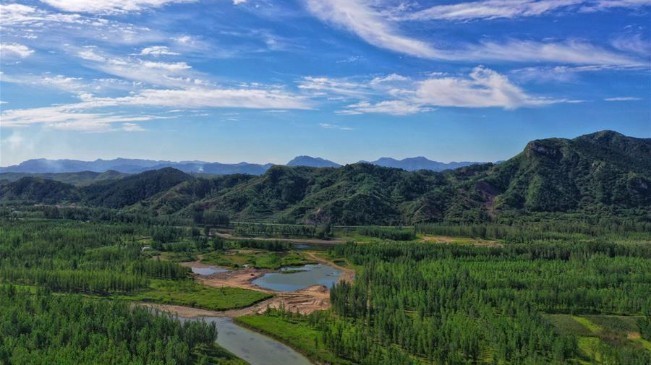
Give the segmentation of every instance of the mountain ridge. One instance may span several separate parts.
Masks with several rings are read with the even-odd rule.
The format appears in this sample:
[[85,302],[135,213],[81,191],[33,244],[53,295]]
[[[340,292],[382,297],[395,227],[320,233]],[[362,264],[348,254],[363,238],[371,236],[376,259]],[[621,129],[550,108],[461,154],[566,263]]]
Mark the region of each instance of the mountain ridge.
[[516,156],[499,164],[471,165],[441,172],[422,170],[412,172],[365,163],[357,163],[335,168],[273,166],[260,176],[241,174],[208,177],[191,175],[172,168],[151,171],[114,180],[96,182],[84,187],[48,183],[37,177],[24,177],[17,181],[0,185],[0,202],[66,203],[120,209],[151,214],[190,217],[201,211],[217,212],[238,220],[244,220],[315,224],[330,223],[349,225],[372,224],[411,224],[423,222],[482,222],[496,220],[518,214],[554,213],[617,214],[623,212],[648,219],[651,215],[651,139],[628,137],[612,132],[601,132],[572,139],[553,138],[532,141]]
[[[172,167],[187,173],[220,175],[239,174],[262,175],[275,164],[261,164],[244,162],[228,164],[229,163],[197,161],[184,161],[176,162],[172,161],[118,158],[110,160],[99,159],[92,161],[86,161],[66,159],[54,160],[40,158],[23,161],[19,164],[0,168],[0,173],[23,173],[27,174],[44,173],[58,173],[99,172],[116,171],[120,173],[135,174],[150,170],[155,170],[168,167]],[[386,167],[401,168],[408,171],[426,170],[441,171],[480,163],[482,162],[454,162],[446,163],[435,161],[420,156],[400,160],[384,157],[370,163]],[[341,167],[342,165],[324,158],[301,155],[290,160],[285,166],[328,167]]]

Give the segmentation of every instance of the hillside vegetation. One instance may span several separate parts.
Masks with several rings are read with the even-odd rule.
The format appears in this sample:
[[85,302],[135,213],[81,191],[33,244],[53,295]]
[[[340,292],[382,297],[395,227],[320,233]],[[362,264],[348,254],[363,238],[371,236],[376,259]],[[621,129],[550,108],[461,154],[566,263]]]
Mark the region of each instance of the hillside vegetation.
[[206,211],[227,216],[232,220],[290,223],[357,225],[372,224],[393,225],[432,222],[487,222],[523,214],[580,212],[585,215],[632,216],[648,221],[651,207],[651,139],[631,138],[609,130],[571,139],[550,139],[531,141],[520,154],[500,164],[474,165],[440,173],[429,171],[410,172],[363,163],[348,165],[338,168],[321,168],[274,166],[261,176],[231,175],[216,177],[193,176],[172,168],[150,171],[116,180],[103,181],[80,187],[41,178],[27,177],[0,186],[0,202],[88,205],[92,207],[120,208],[130,212],[191,218],[198,212]]

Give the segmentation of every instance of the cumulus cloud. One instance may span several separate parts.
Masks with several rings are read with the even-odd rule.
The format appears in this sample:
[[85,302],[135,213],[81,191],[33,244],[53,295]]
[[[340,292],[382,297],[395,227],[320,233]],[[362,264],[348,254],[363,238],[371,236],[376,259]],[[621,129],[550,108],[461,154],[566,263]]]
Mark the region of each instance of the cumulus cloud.
[[20,58],[26,58],[35,52],[28,47],[24,45],[16,43],[0,43],[0,55],[3,59]]
[[[580,102],[576,100],[551,98],[540,96],[532,95],[511,81],[507,76],[479,65],[467,76],[459,75],[455,76],[435,73],[424,79],[415,80],[401,75],[390,75],[383,77],[377,77],[366,83],[360,82],[360,85],[370,85],[370,90],[376,92],[373,96],[349,105],[338,111],[339,114],[352,115],[370,113],[379,113],[399,116],[431,111],[438,107],[485,108],[502,108],[508,110],[527,107],[539,107],[559,103],[567,103]],[[383,86],[383,82],[398,82],[390,87]]]
[[432,78],[420,82],[414,99],[423,105],[478,108],[483,107],[498,107],[506,109],[515,109],[521,107],[538,106],[561,102],[560,100],[532,96],[510,81],[507,77],[492,70],[480,66],[474,69],[467,78],[451,77]]

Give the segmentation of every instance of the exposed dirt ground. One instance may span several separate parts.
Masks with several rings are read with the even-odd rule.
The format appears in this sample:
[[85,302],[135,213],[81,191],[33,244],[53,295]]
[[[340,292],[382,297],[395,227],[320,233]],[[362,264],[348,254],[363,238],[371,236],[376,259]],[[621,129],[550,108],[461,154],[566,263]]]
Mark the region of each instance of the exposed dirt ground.
[[[213,311],[189,307],[148,303],[142,303],[146,306],[177,314],[183,317],[217,316],[228,317],[236,317],[246,315],[263,313],[270,308],[283,308],[288,311],[308,314],[318,310],[324,310],[330,308],[330,294],[327,286],[317,285],[293,292],[277,292],[259,287],[253,284],[252,281],[271,271],[249,268],[214,274],[209,276],[194,275],[196,281],[204,285],[214,287],[234,287],[253,290],[274,295],[275,296],[246,308],[223,311]],[[312,252],[306,252],[308,257],[320,263],[334,267],[342,271],[338,281],[353,282],[355,274],[353,270],[341,266],[317,256]],[[211,266],[197,261],[182,263],[183,266],[200,268]]]

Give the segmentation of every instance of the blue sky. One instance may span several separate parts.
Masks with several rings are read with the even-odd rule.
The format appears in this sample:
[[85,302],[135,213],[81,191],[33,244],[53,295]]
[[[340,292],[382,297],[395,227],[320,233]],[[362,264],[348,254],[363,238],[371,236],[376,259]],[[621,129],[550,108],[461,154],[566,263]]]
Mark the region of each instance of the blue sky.
[[284,163],[296,155],[318,155],[344,164],[386,156],[399,158],[421,156],[440,161],[496,161],[518,154],[529,140],[550,137],[572,137],[608,128],[633,136],[651,138],[651,0],[489,0],[465,1],[348,0],[43,0],[39,1],[1,1],[0,165],[5,166],[35,157],[87,159],[124,157],[175,160],[239,161]]

